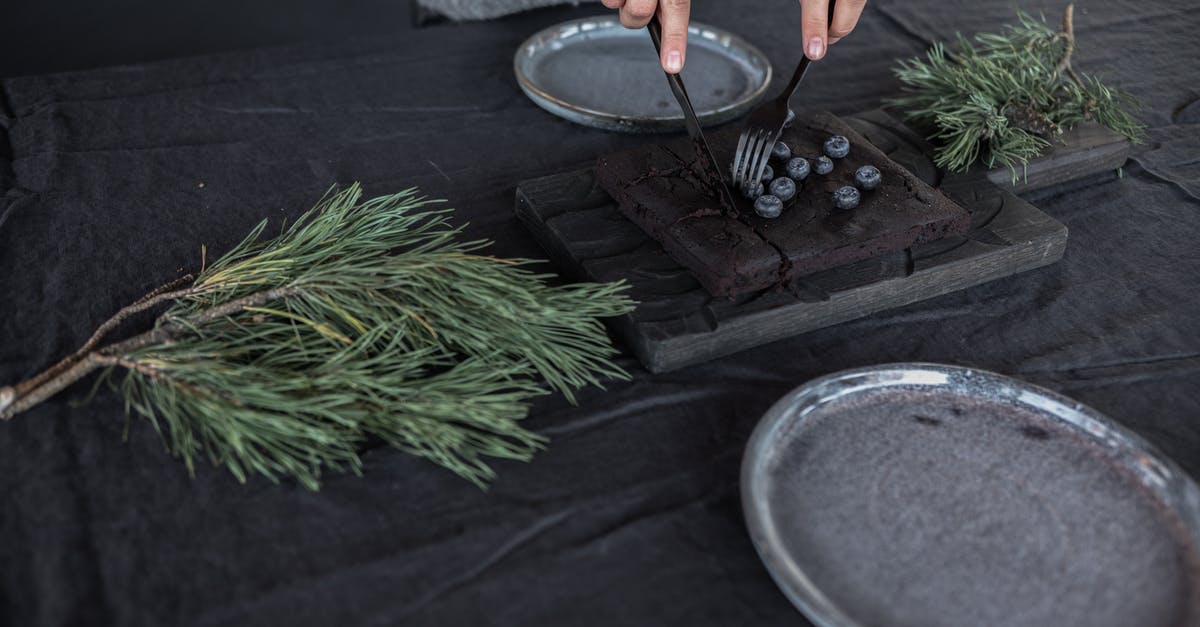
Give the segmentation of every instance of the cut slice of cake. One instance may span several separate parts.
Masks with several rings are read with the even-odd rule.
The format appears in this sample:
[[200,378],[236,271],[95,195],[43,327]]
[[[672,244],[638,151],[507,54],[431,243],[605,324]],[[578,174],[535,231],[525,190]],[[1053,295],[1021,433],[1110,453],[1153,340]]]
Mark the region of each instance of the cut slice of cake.
[[[645,146],[602,157],[594,168],[598,183],[618,202],[621,212],[663,246],[682,265],[688,268],[709,292],[722,297],[787,285],[792,279],[944,237],[965,234],[970,226],[970,213],[904,169],[835,116],[824,112],[797,116],[804,123],[785,130],[781,139],[799,156],[815,162],[826,139],[837,134],[849,138],[851,149],[846,157],[834,160],[834,170],[823,176],[810,171],[778,218],[766,219],[755,214],[752,201],[740,201],[736,212],[725,211],[703,183],[687,140]],[[834,208],[833,194],[838,188],[853,185],[857,168],[873,164],[881,174],[881,182],[875,190],[863,190],[857,208],[843,211]],[[732,126],[711,134],[710,141],[718,158],[732,155],[740,129]],[[777,162],[773,169],[782,176],[785,168]]]

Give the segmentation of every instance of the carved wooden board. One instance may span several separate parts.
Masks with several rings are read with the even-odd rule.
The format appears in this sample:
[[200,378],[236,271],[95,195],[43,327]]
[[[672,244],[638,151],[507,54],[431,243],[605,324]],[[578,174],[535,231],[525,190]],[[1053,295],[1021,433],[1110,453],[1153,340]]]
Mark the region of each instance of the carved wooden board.
[[972,230],[967,236],[938,241],[805,277],[795,291],[768,290],[731,300],[711,296],[651,238],[621,215],[612,199],[596,185],[590,168],[520,182],[517,189],[516,212],[565,275],[578,280],[630,282],[632,297],[640,303],[634,312],[611,321],[611,327],[651,372],[664,372],[972,286],[1053,263],[1062,257],[1067,239],[1067,228],[1014,194],[1114,170],[1127,160],[1129,145],[1124,139],[1099,127],[1083,126],[1066,138],[1067,143],[1030,164],[1026,180],[1010,186],[1008,170],[942,176],[929,159],[929,146],[917,135],[881,110],[846,118],[854,128],[895,160],[972,212]]

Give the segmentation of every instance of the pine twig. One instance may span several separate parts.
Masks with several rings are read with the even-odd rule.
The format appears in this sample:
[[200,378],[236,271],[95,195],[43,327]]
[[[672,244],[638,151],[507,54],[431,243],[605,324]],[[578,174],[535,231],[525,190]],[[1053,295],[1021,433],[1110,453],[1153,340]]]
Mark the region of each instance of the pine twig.
[[81,359],[77,359],[68,366],[42,379],[41,383],[18,396],[14,385],[0,389],[0,420],[6,421],[23,412],[39,404],[101,366],[96,354],[91,353]]
[[1064,11],[1062,36],[1065,42],[1065,48],[1062,56],[1055,68],[1055,75],[1065,72],[1082,90],[1086,88],[1084,83],[1080,76],[1076,73],[1071,64],[1071,59],[1076,47],[1076,41],[1074,33],[1073,18],[1073,4],[1068,4]]
[[87,354],[97,347],[107,334],[129,318],[137,314],[151,309],[163,303],[200,293],[202,290],[193,288],[181,289],[185,286],[192,284],[195,279],[194,275],[189,273],[152,291],[130,305],[122,309],[99,327],[80,349],[67,359],[77,359]]
[[[90,338],[76,351],[37,375],[15,385],[0,389],[0,412],[17,399],[26,395],[52,378],[65,371],[93,350],[106,335],[131,316],[154,307],[164,302],[188,295],[191,290],[178,290],[182,286],[194,283],[194,275],[187,274],[150,292],[134,303],[122,309],[111,318],[97,328]],[[4,402],[7,397],[9,402]]]
[[1061,73],[1070,67],[1071,57],[1075,48],[1075,40],[1073,28],[1073,4],[1068,4],[1064,12],[1063,21],[1063,29],[1061,34],[1066,44],[1060,60],[1055,67],[1055,74]]
[[[0,420],[9,420],[17,415],[34,407],[53,396],[62,390],[102,367],[119,366],[146,374],[150,374],[149,368],[137,362],[107,354],[103,351],[90,352],[76,360],[68,367],[46,378],[38,385],[18,396],[6,394],[14,389],[9,386],[0,391]],[[146,334],[129,339],[133,343],[140,344],[146,342]],[[7,398],[7,405],[2,401]]]
[[121,310],[98,328],[92,336],[76,353],[26,381],[0,389],[0,420],[7,420],[39,404],[100,367],[115,365],[146,374],[145,370],[134,361],[119,358],[147,346],[170,341],[193,325],[202,325],[239,312],[290,296],[298,292],[296,288],[269,289],[203,310],[186,324],[163,315],[154,329],[125,340],[97,349],[96,345],[105,334],[128,317],[170,300],[176,300],[200,293],[204,290],[191,288],[169,292],[171,286],[177,286],[185,279],[194,280],[191,274],[155,290]]

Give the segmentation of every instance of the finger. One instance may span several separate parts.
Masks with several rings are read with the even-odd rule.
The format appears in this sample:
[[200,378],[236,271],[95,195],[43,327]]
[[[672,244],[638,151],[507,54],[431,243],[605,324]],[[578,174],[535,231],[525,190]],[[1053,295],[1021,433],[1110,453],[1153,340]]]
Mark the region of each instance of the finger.
[[659,7],[659,12],[662,29],[661,63],[665,71],[676,74],[682,70],[686,57],[686,48],[690,10],[690,0],[660,0]]
[[827,46],[828,8],[828,0],[801,0],[802,14],[802,39],[806,56],[812,60],[819,60],[824,56]]
[[657,0],[625,0],[624,6],[620,9],[620,20],[623,25],[628,28],[640,28],[647,25],[653,15],[657,5]]
[[839,0],[836,4],[834,17],[828,33],[828,43],[832,45],[852,32],[860,18],[867,0]]
[[623,7],[625,3],[625,0],[602,0],[602,4],[606,7],[610,9],[619,9]]

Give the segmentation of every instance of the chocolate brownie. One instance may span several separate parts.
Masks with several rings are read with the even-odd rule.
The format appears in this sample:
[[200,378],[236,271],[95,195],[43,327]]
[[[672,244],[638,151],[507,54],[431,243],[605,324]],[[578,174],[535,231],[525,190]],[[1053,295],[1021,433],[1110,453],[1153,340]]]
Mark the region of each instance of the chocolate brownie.
[[[782,138],[796,154],[814,161],[821,153],[823,141],[833,134],[848,137],[852,147],[848,157],[834,160],[835,170],[826,176],[811,172],[778,218],[765,219],[755,215],[751,202],[739,199],[736,208],[723,208],[720,199],[705,186],[690,143],[685,140],[645,146],[601,158],[594,169],[599,184],[618,202],[621,212],[658,242],[712,294],[726,297],[783,285],[799,277],[951,235],[961,235],[969,229],[971,214],[894,162],[834,115],[822,112],[798,115],[799,124],[784,131]],[[837,188],[854,184],[854,173],[861,165],[874,165],[882,172],[882,184],[876,190],[863,192],[860,206],[847,212],[834,210],[832,195]],[[741,129],[735,125],[710,134],[709,141],[722,166],[730,161]],[[782,176],[782,163],[774,168]]]

